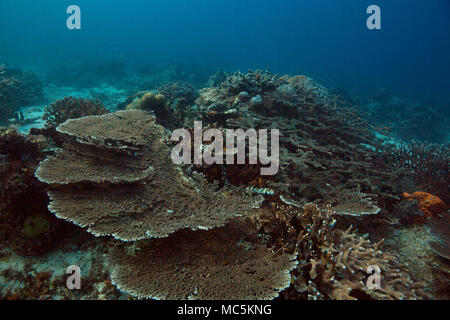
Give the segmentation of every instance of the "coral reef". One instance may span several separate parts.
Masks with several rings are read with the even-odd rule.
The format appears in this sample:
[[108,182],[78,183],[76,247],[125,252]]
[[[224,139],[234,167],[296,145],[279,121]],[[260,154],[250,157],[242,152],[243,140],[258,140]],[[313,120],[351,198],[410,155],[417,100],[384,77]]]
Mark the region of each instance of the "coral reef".
[[403,193],[404,198],[410,201],[417,201],[419,205],[420,210],[424,213],[426,217],[430,217],[437,216],[441,213],[446,209],[446,205],[442,200],[435,196],[428,193],[418,191],[413,193],[414,194]]
[[[109,242],[83,238],[80,242],[73,242],[63,239],[71,245],[37,256],[19,256],[6,250],[1,250],[0,279],[0,299],[7,300],[107,300],[128,299],[129,295],[122,295],[111,282],[104,264],[103,254],[108,248]],[[67,288],[66,282],[70,274],[65,273],[68,265],[78,265],[81,270],[81,290],[71,290]]]
[[96,235],[110,235],[123,240],[136,240],[152,237],[165,237],[181,228],[200,229],[209,229],[223,225],[232,218],[258,203],[260,199],[243,194],[234,196],[232,189],[216,191],[216,186],[203,183],[198,177],[188,178],[170,159],[170,150],[164,143],[164,128],[154,123],[153,117],[143,111],[132,110],[101,116],[93,116],[68,121],[58,127],[56,131],[68,137],[68,142],[56,155],[48,158],[41,163],[35,174],[40,181],[47,183],[52,187],[49,193],[51,200],[49,207],[58,217],[74,222]]
[[165,96],[155,91],[150,91],[146,92],[140,92],[132,96],[126,100],[124,104],[118,107],[120,111],[126,103],[125,110],[142,110],[146,111],[151,112],[155,115],[157,123],[162,125],[168,128],[174,128],[177,122],[175,118],[174,110],[170,106],[169,102]]
[[109,112],[99,100],[87,99],[71,97],[64,97],[66,98],[57,101],[49,106],[45,107],[44,113],[43,120],[46,121],[46,128],[56,128],[57,126],[70,119],[74,119],[92,115],[101,115]]
[[170,82],[159,87],[157,89],[158,92],[166,97],[168,101],[169,105],[175,104],[174,105],[175,108],[185,108],[190,105],[194,104],[195,101],[198,95],[197,90],[189,83],[181,81],[175,82]]
[[207,85],[209,87],[219,87],[223,81],[224,82],[227,78],[228,74],[226,72],[222,71],[219,71],[209,77]]
[[[46,108],[47,129],[31,129],[29,136],[20,135],[13,129],[0,129],[1,210],[0,219],[0,282],[9,282],[0,292],[0,297],[8,299],[38,298],[99,299],[137,298],[176,299],[411,299],[448,298],[448,278],[448,146],[414,142],[402,145],[389,144],[376,133],[354,101],[350,105],[307,76],[280,76],[257,70],[244,73],[218,73],[210,79],[209,87],[198,91],[187,82],[177,80],[190,78],[188,71],[180,67],[128,81],[149,80],[140,84],[145,90],[132,95],[116,108],[123,111],[109,113],[99,101],[67,97]],[[260,176],[261,164],[201,164],[177,166],[171,160],[170,130],[182,127],[192,131],[194,120],[203,120],[203,128],[230,129],[280,129],[280,170],[276,176]],[[81,263],[73,257],[90,256],[83,267],[90,272],[81,292],[73,292],[65,288],[64,263]],[[391,104],[394,98],[386,92],[381,92],[374,98]],[[374,270],[380,274],[379,286],[371,281]],[[223,156],[235,152],[223,148]],[[142,88],[132,85],[131,93]]]
[[111,278],[113,283],[120,289],[140,298],[169,299],[199,299],[203,300],[236,299],[241,300],[272,299],[278,296],[279,292],[290,284],[291,280],[290,271],[296,266],[295,255],[275,253],[248,237],[255,232],[248,225],[237,219],[226,226],[209,231],[179,231],[168,238],[134,245],[134,250],[119,249],[109,256],[109,261],[112,271]]
[[419,204],[417,200],[413,199],[404,199],[393,206],[392,215],[396,219],[397,219],[399,223],[406,226],[408,225],[412,225],[416,223],[424,223],[425,214],[421,209]]
[[[204,122],[213,127],[269,129],[274,128],[280,130],[280,173],[264,182],[267,186],[297,198],[305,203],[315,201],[324,204],[330,203],[339,208],[339,212],[350,212],[354,215],[376,214],[400,198],[402,190],[396,188],[394,170],[388,166],[382,153],[378,152],[382,147],[381,142],[375,137],[368,124],[356,110],[345,107],[322,86],[310,78],[303,76],[273,76],[266,72],[251,71],[246,74],[239,73],[231,75],[221,84],[220,88],[208,88],[200,90],[200,96],[196,101],[198,109],[191,118],[201,118]],[[233,180],[227,167],[228,180]],[[185,125],[190,127],[191,123],[187,118]],[[259,178],[253,176],[251,180]]]
[[189,83],[181,81],[170,82],[158,87],[156,90],[150,91],[141,91],[131,96],[124,102],[117,106],[117,110],[130,110],[137,109],[154,112],[157,122],[165,127],[172,130],[177,128],[183,124],[184,119],[189,111],[188,107],[193,105],[198,95],[197,90]]

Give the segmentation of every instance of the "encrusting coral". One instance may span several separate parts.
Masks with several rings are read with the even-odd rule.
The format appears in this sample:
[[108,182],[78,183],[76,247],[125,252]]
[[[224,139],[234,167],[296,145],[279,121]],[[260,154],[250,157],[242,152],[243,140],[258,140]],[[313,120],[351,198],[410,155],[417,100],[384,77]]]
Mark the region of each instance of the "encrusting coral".
[[140,298],[169,299],[194,299],[207,300],[230,299],[272,299],[278,296],[279,292],[288,286],[291,281],[290,271],[297,265],[295,254],[277,253],[272,252],[265,246],[257,243],[254,231],[241,219],[237,219],[223,227],[208,231],[195,231],[181,230],[166,239],[160,239],[133,244],[133,250],[128,250],[121,248],[109,255],[109,264],[112,270],[111,278],[113,283],[120,289]]
[[188,177],[171,161],[169,148],[164,143],[165,133],[164,128],[156,124],[153,117],[144,111],[134,110],[118,112],[102,116],[92,116],[68,121],[58,127],[57,131],[67,137],[67,142],[61,150],[41,163],[35,174],[40,181],[47,183],[52,187],[49,193],[51,200],[49,209],[59,217],[75,223],[97,236],[112,235],[118,239],[131,241],[154,237],[165,237],[181,228],[198,229],[209,229],[225,225],[227,221],[259,203],[261,198],[245,194],[234,195],[233,190],[218,190],[215,184],[205,184],[199,175]]

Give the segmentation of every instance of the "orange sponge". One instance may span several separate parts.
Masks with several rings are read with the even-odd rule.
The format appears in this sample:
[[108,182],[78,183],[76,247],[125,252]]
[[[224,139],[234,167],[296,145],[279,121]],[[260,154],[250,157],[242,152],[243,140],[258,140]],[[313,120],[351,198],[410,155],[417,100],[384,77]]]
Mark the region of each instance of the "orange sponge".
[[404,198],[411,201],[416,200],[419,204],[420,209],[424,212],[425,216],[432,217],[437,215],[445,210],[446,206],[444,202],[439,198],[431,194],[424,192],[419,191],[412,194],[412,195],[408,193],[404,192],[403,195]]

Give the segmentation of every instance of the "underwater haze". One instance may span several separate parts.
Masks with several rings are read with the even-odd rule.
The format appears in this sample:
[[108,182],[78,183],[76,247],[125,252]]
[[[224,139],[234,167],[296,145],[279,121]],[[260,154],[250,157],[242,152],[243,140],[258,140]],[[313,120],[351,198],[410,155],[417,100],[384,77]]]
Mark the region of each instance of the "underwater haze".
[[[316,1],[290,0],[275,1],[267,0],[226,1],[184,0],[75,1],[48,0],[44,1],[22,0],[1,0],[0,5],[0,61],[11,64],[45,67],[57,63],[68,63],[78,59],[120,60],[134,65],[147,64],[152,61],[199,65],[212,70],[222,69],[227,70],[269,69],[273,73],[306,74],[328,86],[345,89],[363,95],[375,87],[382,87],[410,96],[443,101],[450,100],[450,2],[446,0],[416,1],[400,0],[320,0]],[[79,5],[82,13],[82,30],[70,31],[66,28],[66,8],[72,4]],[[380,6],[382,13],[382,30],[368,30],[366,26],[366,8],[373,4]]]

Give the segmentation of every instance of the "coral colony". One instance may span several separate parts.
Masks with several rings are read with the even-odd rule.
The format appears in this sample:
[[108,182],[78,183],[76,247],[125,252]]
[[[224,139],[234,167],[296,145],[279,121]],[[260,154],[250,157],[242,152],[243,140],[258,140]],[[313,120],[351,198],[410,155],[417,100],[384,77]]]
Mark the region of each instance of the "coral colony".
[[[235,164],[235,157],[237,165],[246,165],[246,140],[248,137],[249,145],[249,149],[248,156],[249,164],[258,164],[258,155],[260,164],[271,166],[268,168],[261,168],[261,175],[274,175],[278,172],[279,166],[279,130],[274,129],[270,130],[271,144],[271,157],[268,156],[268,135],[266,129],[259,129],[258,132],[254,129],[249,129],[245,132],[241,129],[226,129],[226,148],[224,145],[224,138],[222,132],[218,129],[207,129],[203,134],[202,122],[194,121],[194,160],[191,159],[192,147],[191,143],[192,139],[190,132],[186,129],[178,129],[173,131],[171,138],[172,142],[182,140],[178,145],[173,148],[171,158],[175,164],[192,164],[201,165],[204,160],[206,164],[224,164],[223,149],[226,155],[225,160],[227,165]],[[207,141],[214,140],[203,151],[202,144],[203,139]]]
[[[33,101],[42,101],[43,84],[32,74],[2,66],[0,70],[0,121],[7,127],[0,129],[1,212],[0,219],[0,295],[2,299],[327,299],[448,299],[449,272],[448,187],[449,144],[418,142],[392,143],[378,132],[380,107],[375,107],[370,115],[365,114],[357,107],[307,76],[280,76],[262,71],[217,73],[197,89],[170,70],[165,74],[123,76],[122,82],[109,76],[112,66],[88,65],[78,90],[96,76],[134,89],[110,106],[112,91],[89,97],[54,97],[40,109],[40,118],[35,118],[23,107]],[[66,286],[68,266],[81,272],[81,282],[76,286]],[[81,64],[76,69],[48,75],[55,87],[65,74],[78,74]],[[379,94],[374,101],[392,101],[389,95]],[[26,133],[20,131],[25,125],[32,128]],[[184,308],[181,313],[195,312]]]

